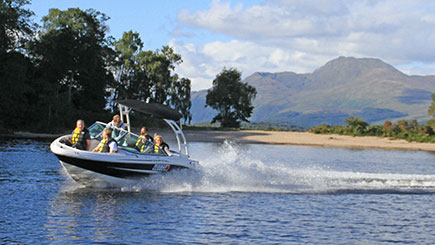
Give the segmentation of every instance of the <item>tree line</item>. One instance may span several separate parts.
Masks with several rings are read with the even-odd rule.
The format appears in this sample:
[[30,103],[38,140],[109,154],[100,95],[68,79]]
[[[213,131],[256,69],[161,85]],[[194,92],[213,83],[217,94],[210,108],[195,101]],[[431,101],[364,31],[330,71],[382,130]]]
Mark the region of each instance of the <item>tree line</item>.
[[33,13],[24,7],[31,2],[27,0],[5,0],[0,2],[0,103],[0,127],[13,130],[50,131],[71,127],[74,123],[74,119],[82,118],[89,122],[97,120],[108,120],[114,106],[111,101],[119,99],[134,99],[170,105],[181,113],[185,122],[191,121],[190,106],[191,81],[175,73],[175,67],[182,62],[181,56],[170,47],[166,46],[154,51],[144,49],[139,34],[132,31],[125,32],[119,41],[107,35],[108,29],[106,23],[109,18],[105,14],[92,9],[84,10],[73,8],[64,11],[57,9],[50,9],[48,15],[42,18],[42,25],[39,26],[31,21]]
[[356,136],[371,136],[388,137],[400,139],[404,139],[408,141],[435,143],[435,94],[431,94],[432,102],[428,110],[428,114],[433,117],[425,124],[421,124],[416,120],[400,120],[393,124],[390,120],[386,120],[383,125],[370,125],[369,123],[358,117],[352,116],[344,120],[345,126],[331,126],[324,124],[313,127],[310,131],[317,134],[336,134]]
[[[144,45],[137,32],[127,30],[118,41],[107,34],[108,30],[106,23],[110,18],[104,14],[93,9],[82,10],[78,8],[71,8],[67,10],[50,9],[48,15],[42,18],[42,26],[32,23],[31,18],[34,14],[25,7],[31,0],[2,0],[0,4],[0,106],[0,129],[39,131],[50,132],[71,127],[77,118],[81,118],[88,122],[99,120],[109,120],[111,115],[117,110],[115,100],[120,99],[132,99],[169,105],[181,113],[184,122],[190,123],[192,116],[190,112],[191,104],[191,79],[179,76],[174,70],[184,60],[168,45],[154,51],[144,49]],[[218,122],[224,127],[240,127],[240,121],[248,121],[253,109],[252,103],[256,94],[255,88],[241,82],[241,74],[237,69],[224,69],[216,77],[207,97],[207,105],[219,111],[212,122]]]
[[398,139],[404,139],[410,142],[414,141],[419,142],[435,143],[435,119],[430,120],[427,124],[421,124],[421,126],[417,120],[400,120],[396,123],[393,124],[390,120],[386,120],[383,125],[371,125],[360,118],[351,116],[345,120],[345,126],[329,126],[325,124],[313,127],[310,131],[317,134],[335,134],[357,136],[371,136],[386,137]]

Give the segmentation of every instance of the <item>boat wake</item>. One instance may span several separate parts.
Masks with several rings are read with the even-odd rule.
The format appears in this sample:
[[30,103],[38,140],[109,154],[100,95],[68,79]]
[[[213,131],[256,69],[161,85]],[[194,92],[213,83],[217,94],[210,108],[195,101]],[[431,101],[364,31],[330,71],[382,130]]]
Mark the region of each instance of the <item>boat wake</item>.
[[315,166],[294,166],[286,162],[279,161],[273,162],[266,162],[254,158],[248,150],[240,148],[237,144],[226,142],[216,152],[200,159],[200,166],[194,170],[175,170],[162,175],[151,176],[133,185],[122,186],[120,191],[154,191],[166,193],[181,193],[185,192],[216,193],[243,192],[274,193],[309,194],[369,193],[378,194],[392,193],[415,194],[430,194],[435,193],[435,175],[379,173],[372,173],[328,170],[328,168]]

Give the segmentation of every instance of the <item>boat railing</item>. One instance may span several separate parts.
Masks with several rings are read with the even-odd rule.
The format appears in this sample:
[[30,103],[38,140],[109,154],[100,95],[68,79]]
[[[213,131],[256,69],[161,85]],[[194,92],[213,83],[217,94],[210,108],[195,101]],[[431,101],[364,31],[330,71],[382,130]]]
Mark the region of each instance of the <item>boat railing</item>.
[[[184,134],[182,130],[176,122],[172,120],[166,119],[163,120],[171,127],[171,128],[175,134],[178,145],[179,154],[182,155],[189,157],[188,147],[186,139]],[[184,154],[183,152],[184,149]]]

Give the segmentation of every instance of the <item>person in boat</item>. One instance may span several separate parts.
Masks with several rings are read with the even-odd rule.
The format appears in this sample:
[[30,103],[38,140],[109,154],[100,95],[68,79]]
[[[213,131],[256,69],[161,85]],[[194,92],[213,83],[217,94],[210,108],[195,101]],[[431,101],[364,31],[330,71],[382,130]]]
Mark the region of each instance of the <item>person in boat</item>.
[[153,139],[148,133],[148,131],[146,127],[142,127],[140,133],[140,135],[134,146],[137,151],[143,152],[147,150],[149,145],[152,145],[149,143],[153,143]]
[[108,128],[104,128],[102,136],[103,136],[103,140],[99,143],[99,145],[92,150],[93,152],[116,153],[118,150],[118,146],[116,141],[111,137],[112,133],[112,130]]
[[86,127],[85,128],[85,124],[84,120],[80,119],[76,121],[76,127],[73,131],[71,137],[70,137],[60,143],[65,143],[66,145],[71,146],[77,149],[84,150],[90,150],[91,144],[91,139],[90,134]]
[[113,118],[113,120],[107,124],[106,128],[110,128],[114,130],[113,131],[112,137],[115,138],[119,136],[120,132],[121,131],[117,129],[122,129],[126,130],[126,125],[120,120],[120,116],[118,115],[114,115]]
[[113,120],[107,124],[107,127],[118,128],[120,128],[126,130],[126,125],[120,120],[120,116],[118,115],[114,115],[113,118]]
[[154,145],[154,150],[153,152],[157,154],[163,154],[170,155],[169,147],[168,143],[167,145],[163,140],[163,137],[159,135],[155,134],[154,139],[155,144]]

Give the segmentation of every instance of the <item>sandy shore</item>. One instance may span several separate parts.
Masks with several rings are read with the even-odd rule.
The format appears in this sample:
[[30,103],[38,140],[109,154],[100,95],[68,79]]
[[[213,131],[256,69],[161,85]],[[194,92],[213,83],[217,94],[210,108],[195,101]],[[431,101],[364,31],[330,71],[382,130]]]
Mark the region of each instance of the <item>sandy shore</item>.
[[186,137],[189,142],[222,142],[225,140],[234,140],[243,143],[277,144],[290,145],[300,145],[311,146],[332,147],[355,148],[375,148],[386,149],[409,150],[416,150],[435,151],[435,144],[431,143],[424,143],[408,142],[405,140],[394,140],[372,136],[358,137],[339,135],[322,135],[305,132],[293,132],[265,131],[243,130],[241,131],[189,131],[185,132]]
[[[184,132],[188,142],[211,142],[220,143],[226,140],[234,141],[242,143],[261,144],[303,145],[308,146],[332,147],[355,148],[373,148],[386,149],[409,150],[414,150],[435,151],[435,143],[424,143],[408,142],[404,140],[393,140],[386,138],[375,137],[373,136],[357,137],[338,135],[322,135],[305,132],[260,131],[254,130],[229,131],[207,130],[187,130]],[[21,138],[46,139],[54,139],[60,136],[59,134],[37,134],[25,132],[17,132],[13,135],[8,135],[8,137]],[[151,134],[157,131],[166,139],[170,140],[174,138],[172,131],[166,130],[150,130]]]

